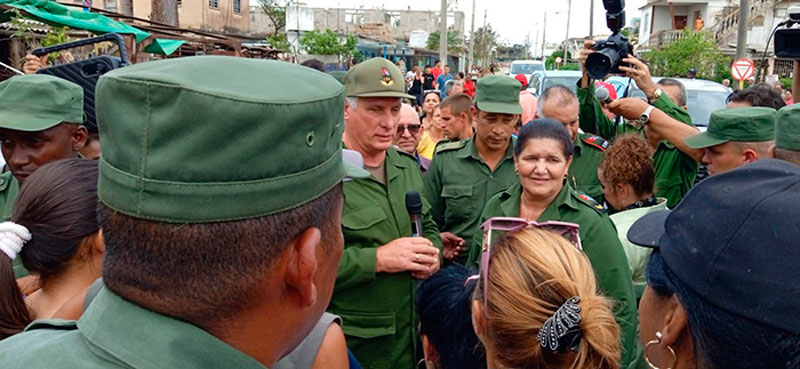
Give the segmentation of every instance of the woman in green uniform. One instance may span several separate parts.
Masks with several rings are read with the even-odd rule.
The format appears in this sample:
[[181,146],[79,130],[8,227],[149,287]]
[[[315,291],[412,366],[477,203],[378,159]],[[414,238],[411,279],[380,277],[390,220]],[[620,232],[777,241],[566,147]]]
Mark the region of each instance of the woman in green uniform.
[[[625,368],[638,355],[636,340],[637,317],[634,293],[626,257],[613,224],[605,212],[605,208],[587,196],[572,189],[565,181],[571,162],[574,146],[569,133],[563,125],[553,119],[537,119],[525,125],[520,131],[514,151],[514,162],[520,181],[491,198],[485,206],[481,216],[481,223],[492,217],[518,217],[540,222],[554,220],[577,223],[584,251],[588,257],[599,280],[603,294],[615,300],[614,313],[621,330],[623,354],[620,367]],[[468,264],[477,265],[480,253],[480,244],[484,236],[480,233],[473,237]]]

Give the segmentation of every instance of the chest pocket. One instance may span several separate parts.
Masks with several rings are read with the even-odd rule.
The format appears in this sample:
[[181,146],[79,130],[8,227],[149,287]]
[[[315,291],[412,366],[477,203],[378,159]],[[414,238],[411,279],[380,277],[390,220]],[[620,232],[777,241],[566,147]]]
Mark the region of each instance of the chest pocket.
[[357,209],[348,213],[343,215],[342,220],[342,225],[346,232],[358,234],[366,232],[370,232],[374,233],[375,231],[370,229],[387,219],[385,212],[379,207],[367,207],[365,208]]
[[471,185],[447,185],[443,187],[441,195],[446,205],[445,218],[448,219],[469,219],[474,211],[476,205],[472,197],[473,193],[473,189]]

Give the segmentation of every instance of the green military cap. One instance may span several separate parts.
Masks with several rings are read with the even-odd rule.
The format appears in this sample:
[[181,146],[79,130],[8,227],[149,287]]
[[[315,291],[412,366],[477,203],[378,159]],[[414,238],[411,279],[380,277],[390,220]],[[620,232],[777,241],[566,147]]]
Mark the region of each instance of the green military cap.
[[519,102],[519,94],[522,86],[520,82],[513,78],[501,75],[490,75],[479,79],[476,86],[476,91],[474,100],[477,108],[482,111],[493,113],[522,114],[522,108]]
[[0,128],[24,131],[42,131],[64,122],[83,124],[84,120],[83,101],[83,90],[79,85],[57,77],[42,74],[16,76],[0,83]]
[[725,143],[730,141],[741,142],[759,142],[775,140],[775,119],[777,113],[775,109],[766,107],[742,107],[744,108],[721,109],[712,113],[707,131],[690,137],[685,140],[686,145],[695,149],[701,149]]
[[343,129],[344,87],[333,78],[306,67],[283,62],[219,56],[199,56],[143,63],[115,70],[100,78],[96,91],[98,125],[103,144],[103,152],[99,166],[98,194],[101,202],[110,208],[133,217],[164,222],[195,223],[226,221],[264,216],[297,207],[322,195],[339,183],[347,175],[366,177],[368,172],[348,165],[343,161],[341,143]]
[[395,97],[413,99],[415,97],[406,93],[405,81],[404,76],[400,69],[390,61],[384,58],[376,57],[362,62],[351,68],[343,78],[343,82],[346,90],[346,96],[351,97]]
[[338,81],[343,84],[343,79],[347,72],[343,71],[331,71],[327,73],[335,78]]
[[777,116],[775,130],[775,144],[777,148],[793,151],[800,151],[800,104],[794,104],[780,109]]

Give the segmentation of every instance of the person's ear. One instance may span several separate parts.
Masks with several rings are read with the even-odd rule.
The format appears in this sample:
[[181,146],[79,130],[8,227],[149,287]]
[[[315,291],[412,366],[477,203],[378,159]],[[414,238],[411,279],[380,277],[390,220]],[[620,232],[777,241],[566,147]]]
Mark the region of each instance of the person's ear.
[[474,106],[470,106],[469,110],[471,115],[473,119],[473,121],[476,121],[478,117],[478,111]]
[[317,271],[318,263],[316,252],[321,245],[321,231],[317,228],[308,228],[290,242],[285,251],[289,255],[286,255],[285,275],[284,277],[285,283],[298,295],[300,305],[306,307],[313,305],[317,299],[317,287],[314,281],[314,278]]
[[348,101],[345,101],[344,112],[344,119],[347,120],[348,120],[349,115],[351,107]]
[[421,333],[421,338],[424,356],[425,361],[430,361],[436,363],[439,361],[438,354],[433,344],[429,339],[427,335]]
[[776,147],[777,146],[773,144],[773,146],[772,144],[768,150],[768,154],[770,158],[776,158],[775,151]]
[[662,344],[666,346],[676,346],[680,338],[688,330],[688,317],[686,311],[675,295],[672,295],[666,303],[668,304],[668,310],[664,318],[664,326],[661,331],[662,335]]
[[89,137],[88,129],[83,125],[76,125],[76,128],[73,130],[72,135],[73,151],[78,152],[85,147]]
[[758,160],[759,159],[759,155],[755,150],[751,149],[748,148],[743,151],[744,161],[746,163],[750,163]]
[[628,193],[628,187],[623,183],[617,183],[613,185],[613,190],[619,197],[623,198],[627,197]]
[[93,251],[97,253],[102,255],[105,251],[105,247],[104,236],[102,229],[99,229],[96,236],[94,240],[93,249]]
[[482,342],[486,331],[486,320],[483,312],[483,308],[482,304],[480,300],[472,300],[472,322],[473,328],[475,333],[479,338]]
[[570,156],[568,160],[567,161],[565,171],[569,172],[568,171],[573,161],[574,156]]

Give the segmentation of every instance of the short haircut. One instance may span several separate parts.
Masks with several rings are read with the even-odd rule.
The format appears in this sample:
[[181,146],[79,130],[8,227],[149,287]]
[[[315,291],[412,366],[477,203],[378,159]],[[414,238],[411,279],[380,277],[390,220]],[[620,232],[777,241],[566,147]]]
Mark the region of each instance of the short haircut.
[[533,139],[553,139],[561,145],[563,154],[566,159],[572,156],[574,149],[574,144],[570,134],[566,127],[561,123],[553,119],[547,118],[533,120],[524,125],[520,130],[514,151],[515,158],[520,155],[529,141]]
[[310,67],[311,68],[317,70],[321,72],[325,72],[325,68],[323,62],[317,59],[310,59],[301,63],[302,66]]
[[672,86],[679,87],[680,91],[679,96],[679,101],[674,101],[675,104],[679,106],[686,106],[688,100],[687,95],[687,91],[685,85],[679,81],[673,78],[663,78],[656,83],[661,86]]
[[458,116],[462,114],[467,114],[471,121],[470,108],[473,104],[472,99],[467,95],[463,93],[459,93],[446,97],[440,104],[440,109],[448,108],[452,114]]
[[568,105],[573,103],[577,104],[578,102],[576,95],[566,86],[556,84],[546,88],[538,98],[538,103],[537,110],[541,116],[544,107],[547,102],[552,100],[560,106],[564,105]]
[[775,158],[781,160],[788,161],[800,166],[800,151],[796,151],[779,148],[775,147]]
[[645,140],[636,134],[627,134],[617,138],[607,151],[599,166],[606,181],[612,184],[621,184],[631,185],[637,196],[654,192],[654,185],[655,179],[653,159],[653,150]]
[[231,221],[193,224],[164,223],[137,218],[117,212],[101,204],[99,213],[106,245],[103,267],[104,284],[116,294],[145,308],[192,323],[206,330],[211,330],[236,314],[251,307],[261,290],[267,273],[287,247],[287,243],[312,226],[321,229],[322,240],[330,239],[337,232],[341,232],[339,220],[334,212],[342,198],[342,186],[339,184],[321,196],[295,208],[278,213],[255,218]]
[[428,337],[439,355],[441,369],[481,369],[486,368],[485,354],[478,338],[473,330],[471,315],[471,297],[478,280],[467,281],[469,277],[476,273],[469,268],[458,265],[453,265],[442,269],[429,278],[421,282],[417,287],[416,304],[420,325],[420,333]]
[[739,151],[743,151],[747,149],[751,149],[758,153],[760,159],[767,158],[769,157],[769,148],[774,144],[774,140],[767,140],[769,141],[751,142],[731,141],[731,144],[735,146]]
[[463,72],[458,72],[458,76],[461,78],[464,78],[465,77],[465,73]]
[[757,107],[769,107],[778,110],[786,106],[780,93],[775,89],[767,84],[757,84],[750,88],[743,90],[734,91],[728,98],[728,102],[734,102],[747,103],[752,106]]

